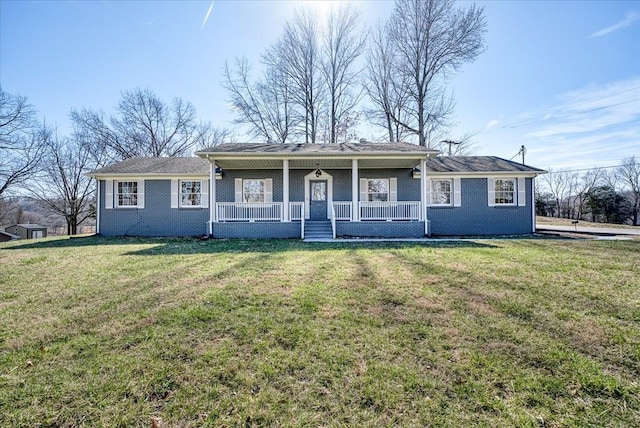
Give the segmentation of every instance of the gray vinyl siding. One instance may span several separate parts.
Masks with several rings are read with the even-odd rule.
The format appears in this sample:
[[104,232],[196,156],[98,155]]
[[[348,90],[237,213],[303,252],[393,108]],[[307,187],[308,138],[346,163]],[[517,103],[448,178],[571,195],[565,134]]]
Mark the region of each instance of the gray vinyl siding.
[[[264,179],[271,178],[273,182],[273,202],[282,202],[283,189],[282,170],[225,170],[222,180],[217,180],[216,195],[217,202],[235,202],[235,178],[250,179]],[[366,178],[371,179],[396,177],[398,184],[398,201],[420,201],[420,180],[412,178],[412,169],[403,169],[369,170],[365,169],[359,171],[359,178]],[[352,171],[347,169],[333,170],[323,170],[333,177],[333,201],[352,201]],[[290,202],[304,202],[304,177],[314,171],[310,170],[292,170],[289,177]]]
[[432,235],[512,235],[532,233],[532,194],[531,189],[532,179],[528,178],[525,180],[526,192],[526,206],[500,206],[492,207],[488,206],[488,186],[486,178],[462,178],[461,183],[461,207],[427,207],[427,217],[430,222],[430,231]]
[[282,202],[283,175],[281,170],[224,170],[222,180],[216,180],[216,202],[235,202],[235,178],[250,179],[272,179],[273,202]]
[[[106,236],[200,236],[208,234],[209,208],[171,208],[171,180],[145,180],[145,204],[143,209],[117,208],[105,209],[105,181],[100,180],[100,234]],[[209,180],[203,180],[203,185],[208,186]]]

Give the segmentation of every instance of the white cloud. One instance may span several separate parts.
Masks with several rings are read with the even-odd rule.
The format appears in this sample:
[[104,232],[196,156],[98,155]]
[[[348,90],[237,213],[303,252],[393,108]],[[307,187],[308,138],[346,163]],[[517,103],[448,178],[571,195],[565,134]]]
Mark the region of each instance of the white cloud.
[[209,7],[207,12],[204,18],[201,26],[201,30],[204,29],[205,26],[207,22],[212,11],[214,5],[214,1],[212,0]]
[[485,129],[490,129],[496,126],[500,123],[499,119],[492,119],[486,124]]
[[616,165],[623,159],[634,155],[640,157],[640,76],[603,85],[592,85],[558,95],[555,104],[543,106],[500,121],[502,126],[479,132],[480,144],[485,152],[509,159],[516,154],[522,144],[527,148],[526,163],[542,168],[568,168]]
[[608,27],[606,27],[594,33],[593,33],[588,37],[592,38],[596,38],[604,36],[627,27],[639,19],[640,19],[640,15],[635,12],[631,12],[626,15],[624,19],[617,23]]

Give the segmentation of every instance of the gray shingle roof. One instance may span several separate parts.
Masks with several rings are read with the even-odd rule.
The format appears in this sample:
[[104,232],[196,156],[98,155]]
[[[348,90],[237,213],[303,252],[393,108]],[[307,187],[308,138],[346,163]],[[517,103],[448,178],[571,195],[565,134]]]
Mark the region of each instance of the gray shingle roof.
[[251,153],[284,154],[306,154],[304,153],[337,154],[372,153],[391,153],[395,152],[400,153],[438,153],[435,150],[407,143],[384,143],[363,142],[359,143],[327,144],[280,144],[272,143],[262,144],[240,143],[231,143],[219,145],[199,151],[195,154],[218,153],[230,153],[247,154]]
[[197,174],[208,175],[210,167],[209,161],[196,157],[133,157],[104,167],[90,172],[87,175],[128,174],[134,175],[143,174],[169,175],[174,174]]
[[430,158],[426,159],[426,165],[427,171],[436,172],[466,173],[501,172],[534,172],[539,173],[544,172],[543,170],[518,163],[493,156],[457,156],[447,157],[443,156]]

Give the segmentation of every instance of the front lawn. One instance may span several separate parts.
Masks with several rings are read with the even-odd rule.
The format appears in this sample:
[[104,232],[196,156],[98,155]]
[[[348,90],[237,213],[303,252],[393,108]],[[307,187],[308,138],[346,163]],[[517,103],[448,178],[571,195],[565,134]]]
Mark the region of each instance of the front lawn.
[[310,244],[297,241],[203,241],[183,239],[113,239],[91,237],[50,239],[0,244],[0,426],[152,426],[246,426],[493,426],[640,426],[640,242],[537,239],[385,244]]

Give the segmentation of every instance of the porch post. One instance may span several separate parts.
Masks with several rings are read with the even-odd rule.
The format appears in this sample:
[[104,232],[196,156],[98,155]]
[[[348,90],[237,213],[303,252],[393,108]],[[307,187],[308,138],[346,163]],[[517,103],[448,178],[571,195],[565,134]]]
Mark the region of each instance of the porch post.
[[283,201],[283,212],[282,219],[286,222],[290,221],[289,214],[289,159],[285,159],[283,162],[283,193],[282,197]]
[[209,222],[209,235],[212,236],[213,234],[213,224],[216,220],[216,211],[217,213],[216,204],[216,164],[214,160],[210,160],[211,163],[210,168],[210,178],[209,199],[210,197],[209,206],[210,215]]
[[422,159],[420,163],[420,179],[421,183],[420,204],[420,220],[424,221],[425,229],[425,235],[429,235],[428,219],[427,212],[426,186],[427,182],[426,163],[426,159]]
[[358,159],[352,159],[352,221],[360,221],[359,215],[358,202],[359,195],[358,186],[359,182],[358,169]]

